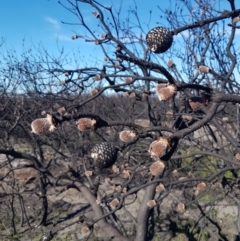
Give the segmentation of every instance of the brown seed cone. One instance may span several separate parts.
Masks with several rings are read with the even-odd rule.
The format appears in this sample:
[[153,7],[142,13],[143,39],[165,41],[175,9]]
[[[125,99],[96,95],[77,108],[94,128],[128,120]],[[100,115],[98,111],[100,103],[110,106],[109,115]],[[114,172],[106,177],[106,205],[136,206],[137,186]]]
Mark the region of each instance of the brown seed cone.
[[54,131],[56,128],[56,123],[54,121],[53,117],[49,114],[48,113],[46,118],[42,118],[34,120],[31,124],[31,128],[33,133],[41,135],[39,134],[41,134],[45,135],[50,133]]
[[90,230],[88,226],[84,226],[81,230],[81,233],[84,234],[88,233]]
[[173,118],[173,112],[171,111],[167,111],[166,113],[166,117],[169,118]]
[[203,96],[193,96],[195,97],[190,97],[188,103],[189,101],[189,104],[190,108],[194,111],[200,109],[201,107],[205,102],[205,100]]
[[132,140],[136,137],[136,133],[134,131],[130,130],[123,130],[125,131],[121,131],[119,134],[119,137],[121,141],[126,142],[128,142]]
[[129,178],[130,176],[130,171],[128,170],[123,170],[122,173],[123,178]]
[[229,120],[229,118],[227,117],[223,117],[222,120],[224,122],[228,122]]
[[170,99],[172,97],[177,93],[177,90],[175,86],[173,85],[168,85],[165,87],[164,88],[162,84],[160,85],[162,86],[157,85],[156,90],[156,92],[160,101],[166,101]]
[[199,194],[199,190],[196,189],[194,193],[195,196],[198,196]]
[[86,170],[84,174],[87,176],[92,176],[93,174],[93,172],[88,170],[87,172]]
[[94,89],[92,90],[91,90],[90,94],[93,96],[99,93],[99,90],[98,89]]
[[232,23],[236,23],[236,22],[240,21],[240,16],[236,16],[238,17],[235,17],[232,19]]
[[201,191],[202,190],[207,186],[205,182],[202,182],[197,185],[197,190]]
[[96,120],[94,119],[84,118],[79,119],[76,123],[77,124],[77,128],[81,131],[94,130],[92,131],[96,130]]
[[166,83],[161,83],[157,85],[156,88],[156,90],[157,94],[160,90],[160,89],[165,88],[169,85]]
[[165,188],[163,184],[159,184],[158,187],[157,185],[155,191],[158,193],[160,193],[165,190]]
[[122,189],[121,185],[117,185],[116,187],[115,185],[115,191],[120,192],[122,191]]
[[150,154],[151,158],[155,159],[156,160],[157,160],[166,154],[166,152],[169,147],[169,143],[167,139],[162,137],[159,138],[159,139],[151,143],[148,151]]
[[123,193],[127,193],[127,187],[124,187],[122,190]]
[[240,153],[237,153],[235,156],[236,159],[240,161]]
[[106,184],[110,184],[111,183],[111,179],[108,177],[109,178],[105,178],[105,182]]
[[194,118],[190,115],[182,115],[182,119],[190,121]]
[[95,75],[93,79],[96,81],[97,81],[101,80],[101,76],[102,75],[99,74]]
[[123,92],[123,97],[129,97],[129,93],[127,92]]
[[62,107],[58,108],[57,112],[62,115],[63,115],[67,112],[66,111],[65,107]]
[[175,66],[174,62],[172,61],[174,60],[169,60],[168,62],[168,66],[171,68]]
[[109,204],[112,209],[115,209],[119,203],[119,200],[116,198],[112,200]]
[[120,65],[119,62],[116,62],[114,66],[117,68],[121,66]]
[[133,92],[131,92],[129,96],[131,98],[135,98],[136,96],[137,95]]
[[102,203],[102,199],[99,197],[96,199],[96,203],[99,205]]
[[124,80],[125,83],[131,83],[133,79],[132,77],[126,77]]
[[113,164],[112,169],[114,173],[119,173],[120,169],[115,165],[114,166]]
[[156,206],[157,204],[155,200],[149,200],[147,203],[147,205],[150,209]]
[[156,176],[162,173],[165,167],[165,164],[161,161],[157,161],[153,163],[150,167],[150,173],[154,176]]
[[176,211],[179,213],[183,213],[185,210],[185,204],[181,203],[180,202],[177,206]]
[[47,113],[44,109],[41,113],[42,116],[45,116]]
[[199,71],[202,73],[209,73],[210,69],[209,67],[205,66],[199,66]]

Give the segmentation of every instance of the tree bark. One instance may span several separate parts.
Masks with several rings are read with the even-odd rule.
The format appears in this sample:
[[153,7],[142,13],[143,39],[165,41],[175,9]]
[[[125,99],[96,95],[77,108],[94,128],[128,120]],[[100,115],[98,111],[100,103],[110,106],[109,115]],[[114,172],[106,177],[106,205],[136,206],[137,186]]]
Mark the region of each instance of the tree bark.
[[[101,207],[96,203],[96,198],[87,187],[83,184],[78,182],[79,183],[75,183],[75,184],[79,189],[82,193],[84,197],[88,202],[91,206],[94,212],[95,216],[96,220],[97,219],[103,218],[104,214]],[[122,236],[119,231],[110,224],[109,224],[104,218],[97,222],[98,225],[102,230],[105,233],[106,237],[107,238],[112,241],[131,241],[126,237]]]
[[137,219],[137,233],[135,239],[135,241],[145,241],[147,237],[148,221],[150,212],[150,208],[147,206],[147,202],[152,199],[154,198],[155,193],[155,189],[157,185],[157,183],[156,183],[147,187],[143,199],[139,208],[139,211]]

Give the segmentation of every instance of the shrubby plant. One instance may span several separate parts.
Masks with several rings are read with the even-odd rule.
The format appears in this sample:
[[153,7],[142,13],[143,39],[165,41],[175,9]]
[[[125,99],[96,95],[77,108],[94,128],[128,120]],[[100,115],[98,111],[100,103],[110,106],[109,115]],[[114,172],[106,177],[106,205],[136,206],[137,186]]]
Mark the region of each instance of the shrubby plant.
[[[177,1],[170,10],[157,7],[165,24],[156,23],[153,29],[142,23],[136,5],[128,10],[132,19],[122,20],[121,12],[99,2],[82,0],[74,1],[58,1],[68,11],[76,16],[79,22],[79,33],[72,35],[72,40],[98,47],[102,52],[102,60],[84,63],[75,58],[76,68],[70,67],[70,61],[62,52],[57,56],[51,56],[42,45],[37,48],[33,55],[31,51],[23,52],[19,60],[13,50],[1,54],[0,119],[0,147],[1,161],[0,170],[1,232],[5,238],[18,234],[23,237],[35,235],[42,230],[53,238],[61,238],[61,233],[74,224],[77,238],[105,240],[152,240],[161,236],[164,241],[185,233],[189,240],[236,240],[240,231],[238,214],[226,219],[218,203],[234,206],[239,212],[239,170],[240,166],[239,127],[239,57],[238,35],[240,10],[235,7],[236,1],[230,0],[228,10],[221,9],[218,4],[207,1]],[[92,8],[92,21],[96,22],[95,28],[88,24],[82,11],[84,5]],[[232,226],[233,220],[236,225],[235,237],[231,237],[226,227]],[[217,210],[212,216],[212,210]]]

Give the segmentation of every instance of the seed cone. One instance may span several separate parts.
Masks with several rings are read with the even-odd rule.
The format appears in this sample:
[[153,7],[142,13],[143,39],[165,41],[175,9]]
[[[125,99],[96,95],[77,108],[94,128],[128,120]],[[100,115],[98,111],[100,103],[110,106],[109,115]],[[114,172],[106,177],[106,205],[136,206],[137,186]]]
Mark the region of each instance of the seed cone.
[[41,118],[34,120],[31,124],[31,128],[33,133],[40,135],[42,134],[44,135],[48,134],[52,132],[56,129],[56,124],[53,118],[50,114],[49,115],[48,113],[46,118]]
[[207,186],[205,182],[202,182],[197,185],[197,190],[201,191],[202,190]]
[[194,97],[190,97],[188,101],[190,108],[194,111],[195,111],[201,108],[202,105],[206,105],[204,96],[192,96]]
[[96,120],[94,119],[84,118],[80,118],[76,123],[79,130],[82,131],[92,130],[96,130]]
[[158,187],[157,185],[155,191],[159,193],[160,193],[165,190],[165,188],[163,184],[159,184]]
[[124,130],[120,132],[119,135],[120,140],[124,142],[128,142],[135,138],[136,137],[136,133],[134,131],[130,130]]
[[155,200],[149,200],[147,203],[147,205],[150,209],[156,206],[157,204]]
[[169,147],[169,143],[167,139],[162,137],[159,138],[159,139],[151,143],[148,151],[150,154],[151,158],[155,159],[156,160],[160,160],[158,159],[165,155],[167,150]]
[[182,119],[189,121],[192,121],[193,117],[190,115],[182,115]]
[[124,80],[125,83],[131,83],[133,79],[132,77],[126,77]]
[[133,92],[131,92],[129,96],[131,98],[135,98],[136,96],[137,95]]
[[209,73],[210,69],[209,67],[201,65],[200,67],[199,65],[199,71],[202,73]]
[[114,209],[115,209],[119,203],[119,200],[116,198],[112,200],[109,204],[113,210]]
[[176,86],[169,84],[165,84],[161,83],[156,86],[156,92],[160,101],[166,101],[168,100],[176,94],[177,92]]
[[179,203],[177,206],[176,211],[179,213],[183,213],[185,210],[185,204],[183,203]]
[[150,171],[153,176],[156,176],[162,173],[165,167],[165,164],[161,161],[157,161],[153,163],[150,167]]
[[93,96],[97,94],[98,94],[99,90],[98,89],[95,89],[91,90],[90,94]]
[[168,62],[168,66],[171,68],[173,68],[175,66],[175,62],[174,64],[173,60],[169,60]]
[[88,227],[89,226],[85,226],[81,229],[81,233],[84,234],[88,233],[90,230]]
[[96,82],[97,81],[101,80],[101,78],[102,78],[100,74],[95,75],[93,78]]
[[91,153],[91,157],[93,158],[95,166],[99,168],[107,168],[113,165],[115,162],[117,158],[117,148],[116,148],[112,145],[106,142],[101,143],[97,144],[92,148]]
[[235,156],[236,159],[239,160],[240,160],[240,153],[236,153]]
[[166,51],[171,47],[173,40],[173,36],[171,32],[167,28],[163,27],[156,27],[151,30],[150,30],[146,36],[146,40],[149,50],[155,53],[162,53]]

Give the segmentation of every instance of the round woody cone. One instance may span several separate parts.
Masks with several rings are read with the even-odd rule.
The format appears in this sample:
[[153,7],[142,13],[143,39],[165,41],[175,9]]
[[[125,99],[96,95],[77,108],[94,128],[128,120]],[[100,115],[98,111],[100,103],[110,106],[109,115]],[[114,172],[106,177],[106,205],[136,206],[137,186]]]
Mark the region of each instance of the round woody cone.
[[157,161],[153,163],[150,167],[150,173],[154,176],[156,176],[162,173],[165,167],[165,164],[161,161]]

